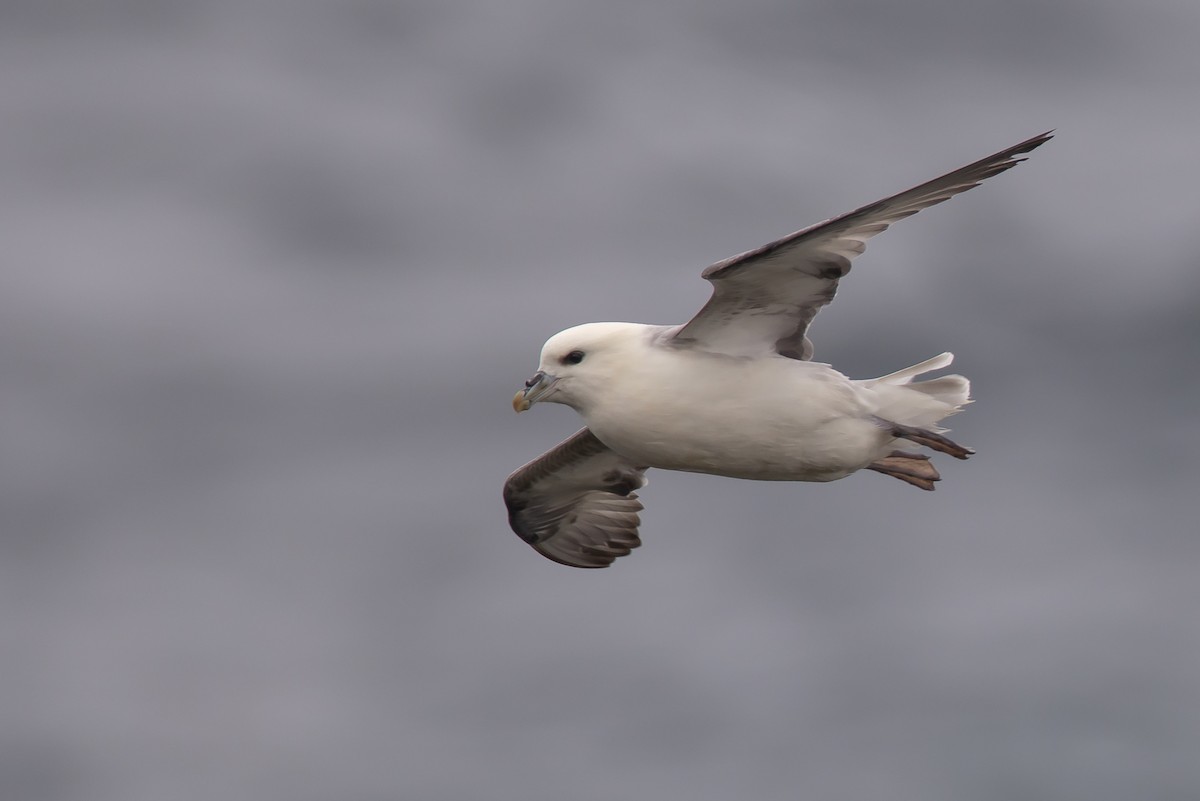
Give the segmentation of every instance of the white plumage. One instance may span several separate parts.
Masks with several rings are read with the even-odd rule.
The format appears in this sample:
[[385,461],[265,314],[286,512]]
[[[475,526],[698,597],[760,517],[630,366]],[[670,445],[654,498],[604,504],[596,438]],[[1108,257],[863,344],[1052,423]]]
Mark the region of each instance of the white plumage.
[[937,424],[969,401],[969,382],[959,375],[916,381],[922,374],[947,367],[954,359],[949,352],[880,378],[853,381],[826,364],[812,362],[807,327],[818,311],[832,300],[839,282],[867,241],[894,222],[970,188],[1023,160],[1014,157],[1042,145],[1051,135],[1046,133],[927,183],[711,266],[702,274],[715,286],[708,304],[682,327],[628,323],[592,323],[570,328],[550,338],[543,347],[538,372],[513,399],[518,412],[539,401],[563,403],[580,412],[588,427],[508,477],[504,493],[512,529],[548,558],[576,567],[603,567],[640,545],[637,494],[649,467],[761,480],[831,481],[867,467],[930,491],[940,476],[925,454],[902,450],[918,444],[965,460],[972,451],[945,438]]

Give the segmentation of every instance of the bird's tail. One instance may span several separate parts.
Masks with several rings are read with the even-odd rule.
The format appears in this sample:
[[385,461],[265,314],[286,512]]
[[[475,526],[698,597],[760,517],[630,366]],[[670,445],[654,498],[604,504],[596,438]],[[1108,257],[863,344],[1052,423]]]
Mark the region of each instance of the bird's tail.
[[882,377],[860,381],[860,385],[873,391],[877,405],[874,412],[878,417],[906,425],[941,430],[934,427],[937,422],[954,413],[970,402],[970,381],[961,375],[950,375],[923,381],[913,381],[917,376],[949,366],[953,361],[953,354],[946,352],[918,364]]

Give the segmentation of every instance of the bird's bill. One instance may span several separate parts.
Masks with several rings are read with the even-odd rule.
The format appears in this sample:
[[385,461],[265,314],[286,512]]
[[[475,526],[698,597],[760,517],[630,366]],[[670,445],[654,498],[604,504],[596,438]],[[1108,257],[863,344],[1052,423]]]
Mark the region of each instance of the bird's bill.
[[535,403],[542,399],[551,389],[557,380],[557,378],[542,371],[538,371],[531,379],[527,381],[524,389],[519,391],[514,395],[512,403],[514,410],[519,413],[528,409]]

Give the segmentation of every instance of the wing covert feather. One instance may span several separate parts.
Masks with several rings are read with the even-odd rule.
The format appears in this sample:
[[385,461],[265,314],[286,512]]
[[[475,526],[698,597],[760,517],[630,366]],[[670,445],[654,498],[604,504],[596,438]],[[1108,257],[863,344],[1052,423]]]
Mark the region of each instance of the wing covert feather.
[[585,428],[510,475],[506,481],[503,493],[512,530],[548,559],[570,566],[585,568],[602,568],[641,545],[638,533],[639,513],[643,508],[635,491],[646,484],[645,467],[635,466],[607,447]]
[[810,359],[813,353],[806,329],[821,308],[834,300],[839,280],[849,272],[853,258],[865,251],[867,240],[887,229],[891,224],[979,185],[984,179],[1005,171],[1026,159],[1016,157],[1049,141],[1053,132],[1047,132],[908,190],[796,232],[758,248],[711,265],[701,275],[713,284],[713,295],[696,316],[673,335],[675,345],[699,347],[732,355],[763,355],[773,352],[795,359]]

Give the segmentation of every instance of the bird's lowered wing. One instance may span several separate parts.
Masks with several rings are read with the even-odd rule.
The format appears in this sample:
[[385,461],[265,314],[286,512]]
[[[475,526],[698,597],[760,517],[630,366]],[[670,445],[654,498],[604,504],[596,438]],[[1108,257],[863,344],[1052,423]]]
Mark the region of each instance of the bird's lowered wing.
[[645,467],[633,465],[608,448],[585,428],[510,475],[506,481],[503,493],[513,531],[547,558],[566,565],[584,568],[603,568],[640,545],[638,512],[643,508],[634,491],[645,485]]
[[675,332],[670,342],[677,346],[691,346],[733,355],[761,355],[773,352],[796,359],[810,359],[813,348],[805,333],[818,311],[835,297],[839,279],[849,271],[852,259],[865,250],[866,241],[897,221],[978,185],[985,179],[1013,167],[1024,159],[1016,157],[1043,145],[1053,134],[1047,132],[938,178],[708,267],[701,275],[714,285],[711,298],[692,320]]

